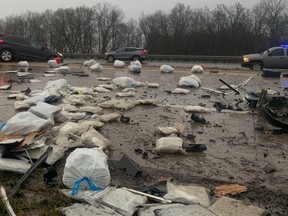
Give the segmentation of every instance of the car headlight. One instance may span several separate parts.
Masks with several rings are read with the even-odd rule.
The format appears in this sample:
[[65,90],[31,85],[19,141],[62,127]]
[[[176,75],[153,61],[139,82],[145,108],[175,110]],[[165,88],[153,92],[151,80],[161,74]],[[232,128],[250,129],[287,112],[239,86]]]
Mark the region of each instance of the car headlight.
[[243,62],[249,62],[251,60],[247,57],[243,57]]
[[63,55],[59,52],[56,53],[60,56],[63,57]]

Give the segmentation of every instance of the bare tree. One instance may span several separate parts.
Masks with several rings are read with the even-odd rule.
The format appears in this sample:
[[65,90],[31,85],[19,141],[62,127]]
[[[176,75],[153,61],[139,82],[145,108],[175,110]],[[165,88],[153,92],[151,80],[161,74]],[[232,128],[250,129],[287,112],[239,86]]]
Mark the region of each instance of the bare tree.
[[99,47],[99,51],[100,53],[104,53],[107,49],[109,42],[111,42],[112,37],[113,33],[113,29],[117,28],[120,24],[124,16],[122,11],[118,8],[114,6],[113,6],[109,3],[105,2],[103,3],[98,3],[94,8],[95,17],[95,21],[97,24],[98,29],[99,33],[98,37]]

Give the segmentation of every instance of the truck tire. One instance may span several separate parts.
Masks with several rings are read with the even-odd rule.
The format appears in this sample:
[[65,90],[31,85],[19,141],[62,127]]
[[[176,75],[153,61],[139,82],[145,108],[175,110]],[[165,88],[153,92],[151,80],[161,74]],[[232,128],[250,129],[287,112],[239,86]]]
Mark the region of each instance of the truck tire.
[[111,63],[113,63],[115,59],[114,56],[111,55],[107,57],[107,61]]
[[263,69],[263,64],[260,62],[253,62],[250,67],[251,70],[258,71]]

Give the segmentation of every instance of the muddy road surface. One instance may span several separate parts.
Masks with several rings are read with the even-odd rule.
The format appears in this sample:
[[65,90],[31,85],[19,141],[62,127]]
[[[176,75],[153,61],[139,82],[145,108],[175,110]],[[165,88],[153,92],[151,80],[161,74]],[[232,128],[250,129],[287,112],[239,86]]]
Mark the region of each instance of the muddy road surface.
[[[133,75],[126,69],[115,69],[110,65],[104,65],[104,72],[94,73],[78,64],[68,64],[72,71],[85,71],[90,77],[80,77],[69,74],[58,74],[54,77],[43,77],[43,72],[48,69],[45,63],[31,63],[31,76],[44,82],[42,83],[29,83],[27,79],[23,79],[18,83],[13,83],[12,89],[8,91],[0,91],[0,122],[4,122],[11,118],[16,113],[13,108],[14,100],[7,100],[7,96],[13,91],[23,90],[29,87],[33,90],[43,89],[47,81],[65,78],[71,86],[89,87],[107,83],[107,81],[97,81],[98,77],[113,77],[128,76],[133,78],[137,81],[160,83],[160,88],[137,87],[135,99],[154,99],[159,102],[160,106],[137,106],[128,111],[123,111],[107,109],[105,113],[117,112],[132,119],[129,124],[118,121],[105,124],[100,133],[113,142],[113,146],[109,153],[109,168],[111,172],[111,184],[126,186],[136,189],[155,184],[159,176],[171,176],[179,183],[193,183],[209,187],[211,191],[215,186],[228,183],[238,183],[248,186],[248,192],[233,197],[235,198],[251,202],[255,205],[266,209],[273,215],[288,215],[288,162],[287,158],[288,150],[288,134],[272,135],[273,128],[256,110],[250,109],[244,101],[238,105],[245,112],[214,112],[203,115],[209,123],[205,124],[191,122],[190,115],[183,110],[183,105],[201,105],[212,109],[214,102],[225,102],[235,107],[236,102],[241,96],[232,94],[224,97],[205,91],[201,88],[191,89],[189,94],[173,94],[169,92],[177,87],[180,77],[191,75],[190,67],[175,65],[175,72],[171,74],[160,73],[159,67],[144,65],[142,71],[139,75]],[[249,91],[260,91],[264,88],[274,90],[283,94],[283,85],[288,82],[288,78],[263,78],[259,72],[238,69],[234,70],[212,69],[204,69],[204,73],[198,75],[202,82],[202,86],[215,89],[223,85],[219,80],[220,78],[235,86],[252,76],[253,78],[240,92],[244,94]],[[154,132],[157,127],[173,127],[176,122],[185,125],[185,130],[182,135],[185,143],[207,144],[207,151],[185,155],[177,154],[167,154],[156,157],[151,151],[155,146],[157,138]],[[33,174],[34,178],[28,179],[25,188],[27,195],[32,196],[37,192],[33,189],[29,190],[30,185],[35,185],[39,188],[39,199],[50,199],[45,196],[45,191],[50,191],[55,197],[57,187],[62,187],[61,183],[53,189],[43,183],[43,172],[39,171]],[[141,167],[142,175],[136,178],[132,178],[120,169],[117,164],[125,153]],[[1,85],[8,79],[20,79],[13,73],[6,73],[2,71],[17,70],[16,64],[4,64],[0,64],[0,79]],[[16,182],[17,176],[1,172],[0,183],[5,185],[9,190]],[[60,179],[65,162],[65,157],[56,164]],[[118,89],[108,93],[99,93],[97,97],[103,97],[108,96],[115,99],[115,93],[122,90]],[[148,158],[136,153],[136,147],[147,152]],[[54,207],[64,206],[68,201],[63,198]],[[265,167],[274,167],[272,172],[265,172]],[[26,195],[22,194],[20,198],[27,199]],[[34,212],[30,209],[27,209],[23,212]],[[21,214],[22,206],[19,215],[30,215],[28,214]],[[32,203],[31,208],[37,208]],[[255,130],[262,127],[262,131]]]

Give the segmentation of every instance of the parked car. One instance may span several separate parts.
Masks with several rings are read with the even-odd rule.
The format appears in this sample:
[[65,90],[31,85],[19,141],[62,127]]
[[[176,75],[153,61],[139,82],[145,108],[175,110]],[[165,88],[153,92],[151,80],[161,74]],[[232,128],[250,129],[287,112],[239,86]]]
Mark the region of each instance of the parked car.
[[116,60],[130,60],[135,61],[137,60],[142,61],[146,59],[147,57],[147,50],[143,48],[131,47],[121,47],[123,48],[119,48],[118,50],[105,53],[105,59],[109,62],[113,62]]
[[284,45],[280,47],[273,47],[259,54],[254,54],[244,55],[242,59],[241,66],[250,68],[252,70],[261,70],[264,68],[268,68],[287,69],[288,67],[288,57],[287,53],[288,45]]
[[61,59],[61,62],[63,62],[63,55],[60,53],[56,51],[50,49],[44,46],[40,43],[31,39],[19,36],[13,35],[0,35],[0,60],[6,62],[8,62],[14,60],[22,60],[47,61],[53,59],[57,57]]

